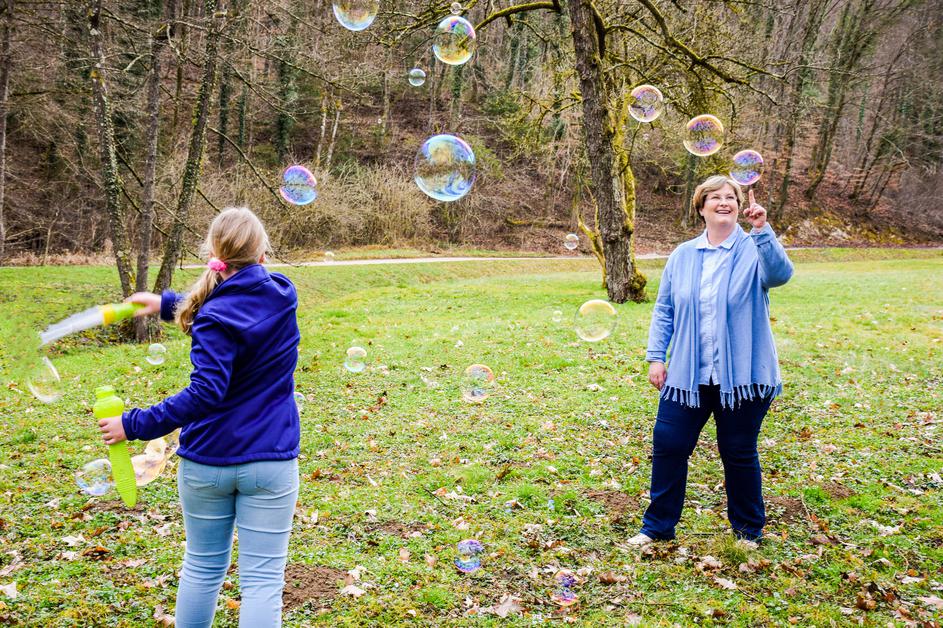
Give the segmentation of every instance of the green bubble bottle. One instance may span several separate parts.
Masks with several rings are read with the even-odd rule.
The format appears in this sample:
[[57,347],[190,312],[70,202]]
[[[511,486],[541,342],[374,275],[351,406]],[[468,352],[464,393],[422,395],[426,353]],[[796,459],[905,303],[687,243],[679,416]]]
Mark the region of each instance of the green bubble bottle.
[[[135,475],[127,445],[127,440],[109,446],[109,456],[116,488],[124,504],[129,508],[135,506],[137,498]],[[93,407],[93,414],[98,419],[108,418],[122,415],[124,410],[124,403],[115,393],[115,389],[111,386],[102,386],[95,390],[97,399]]]

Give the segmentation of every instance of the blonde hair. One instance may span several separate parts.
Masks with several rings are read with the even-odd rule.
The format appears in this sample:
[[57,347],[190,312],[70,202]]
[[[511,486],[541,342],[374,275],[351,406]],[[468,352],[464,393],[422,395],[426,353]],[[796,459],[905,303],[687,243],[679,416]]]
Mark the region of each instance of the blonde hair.
[[[257,216],[247,208],[225,208],[211,223],[205,240],[201,248],[201,254],[207,257],[214,257],[227,264],[227,270],[237,271],[242,268],[257,263],[269,249],[269,240],[263,225]],[[193,285],[190,291],[176,310],[175,321],[185,334],[190,335],[194,318],[205,300],[222,281],[221,273],[208,267]]]
[[721,189],[725,185],[730,185],[733,189],[736,195],[739,207],[742,207],[744,203],[744,198],[741,186],[732,178],[722,175],[715,175],[708,178],[696,187],[692,199],[692,204],[695,212],[700,213],[704,206],[708,194]]

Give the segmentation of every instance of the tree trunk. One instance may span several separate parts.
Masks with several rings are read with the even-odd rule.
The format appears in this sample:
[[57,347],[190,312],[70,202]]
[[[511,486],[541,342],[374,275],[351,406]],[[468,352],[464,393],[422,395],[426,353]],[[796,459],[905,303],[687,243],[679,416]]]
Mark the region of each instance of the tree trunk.
[[627,153],[624,148],[623,136],[627,115],[627,101],[621,97],[617,112],[610,111],[609,91],[606,87],[600,41],[594,18],[592,0],[569,0],[568,5],[582,100],[584,140],[591,169],[591,185],[597,211],[605,258],[606,284],[609,300],[619,303],[644,300],[646,279],[636,269],[634,253],[635,185]]
[[105,194],[106,212],[123,297],[129,296],[132,292],[130,249],[127,236],[124,209],[120,203],[121,183],[118,171],[114,127],[110,100],[104,74],[105,64],[101,18],[101,0],[96,0],[87,6],[87,22],[91,57],[93,64],[90,74],[93,89],[95,114],[98,130],[102,176],[102,184]]
[[3,0],[0,10],[2,14],[2,32],[0,32],[0,263],[5,258],[6,224],[4,215],[5,203],[6,161],[6,146],[9,80],[11,61],[10,45],[12,26],[12,15],[14,7],[14,0]]
[[220,34],[220,25],[216,23],[217,0],[205,0],[205,14],[211,25],[206,34],[203,74],[194,109],[193,122],[187,160],[173,224],[167,238],[162,262],[155,284],[155,291],[159,292],[169,287],[182,247],[182,235],[187,222],[194,195],[197,188],[206,145],[206,132],[211,102],[217,79],[218,45]]

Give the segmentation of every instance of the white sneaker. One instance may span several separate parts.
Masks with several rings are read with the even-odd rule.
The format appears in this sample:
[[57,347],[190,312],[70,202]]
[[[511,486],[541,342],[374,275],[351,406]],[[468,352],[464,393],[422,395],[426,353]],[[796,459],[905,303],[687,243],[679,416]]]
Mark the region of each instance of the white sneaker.
[[627,540],[627,545],[637,547],[643,547],[652,543],[655,540],[643,533],[640,533]]

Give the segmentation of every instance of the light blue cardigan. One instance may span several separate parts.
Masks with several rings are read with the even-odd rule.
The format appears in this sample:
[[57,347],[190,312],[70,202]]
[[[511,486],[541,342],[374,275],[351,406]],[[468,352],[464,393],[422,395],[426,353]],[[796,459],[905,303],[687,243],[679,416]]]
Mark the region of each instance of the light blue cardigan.
[[[762,230],[748,235],[740,226],[736,226],[736,240],[730,253],[731,260],[718,275],[717,328],[720,398],[724,407],[735,407],[741,400],[777,396],[783,388],[770,324],[768,289],[786,284],[793,274],[793,265],[768,223]],[[696,248],[696,238],[678,246],[671,254],[664,269],[650,326],[646,361],[665,363],[669,347],[671,358],[666,382],[661,392],[662,397],[692,407],[700,406],[697,381],[699,360],[699,293],[703,260],[701,250]]]

